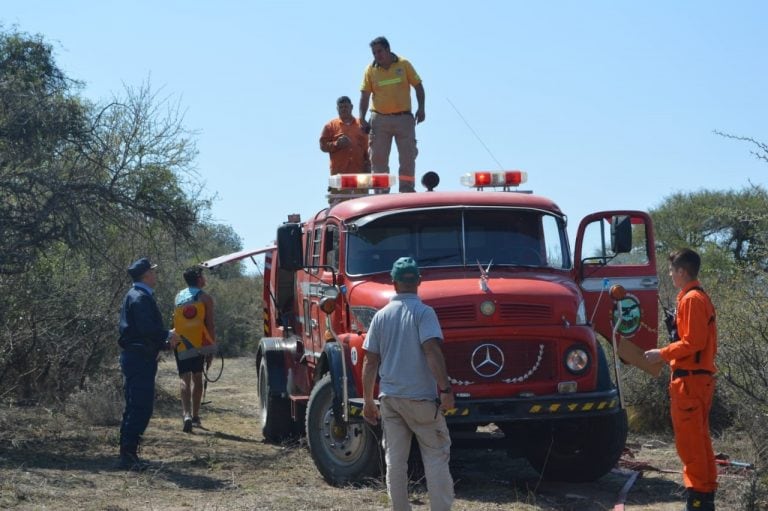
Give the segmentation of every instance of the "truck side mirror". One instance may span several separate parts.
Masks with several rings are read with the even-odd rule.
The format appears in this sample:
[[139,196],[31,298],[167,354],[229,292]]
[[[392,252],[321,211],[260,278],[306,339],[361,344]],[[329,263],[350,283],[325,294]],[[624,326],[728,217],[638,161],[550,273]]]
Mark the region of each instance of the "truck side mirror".
[[303,268],[302,235],[301,225],[293,223],[286,223],[278,227],[277,232],[277,241],[278,255],[281,268],[290,271],[296,271]]
[[625,253],[629,253],[632,248],[632,234],[631,217],[627,215],[618,215],[612,217],[611,224],[611,247],[614,254]]

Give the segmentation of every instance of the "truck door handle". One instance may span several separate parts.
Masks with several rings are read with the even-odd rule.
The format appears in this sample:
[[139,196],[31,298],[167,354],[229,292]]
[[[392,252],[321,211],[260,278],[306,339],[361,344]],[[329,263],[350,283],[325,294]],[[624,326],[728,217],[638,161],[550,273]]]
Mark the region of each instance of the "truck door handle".
[[318,325],[318,324],[317,320],[313,318],[310,322],[312,330],[317,329]]
[[644,287],[655,287],[659,284],[657,279],[649,278],[645,278],[641,280],[641,285]]

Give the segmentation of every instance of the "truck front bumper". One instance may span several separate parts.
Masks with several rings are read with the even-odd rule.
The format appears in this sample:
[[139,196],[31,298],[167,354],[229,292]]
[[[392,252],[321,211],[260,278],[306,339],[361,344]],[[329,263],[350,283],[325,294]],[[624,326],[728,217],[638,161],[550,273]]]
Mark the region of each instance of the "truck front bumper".
[[[456,399],[456,408],[449,410],[444,413],[448,423],[484,423],[513,422],[523,420],[545,420],[580,417],[591,417],[616,413],[620,410],[619,394],[615,388],[607,391],[571,394],[557,394],[519,398],[473,399]],[[348,417],[351,422],[362,420],[362,412],[363,400],[358,398],[349,399],[349,410]]]

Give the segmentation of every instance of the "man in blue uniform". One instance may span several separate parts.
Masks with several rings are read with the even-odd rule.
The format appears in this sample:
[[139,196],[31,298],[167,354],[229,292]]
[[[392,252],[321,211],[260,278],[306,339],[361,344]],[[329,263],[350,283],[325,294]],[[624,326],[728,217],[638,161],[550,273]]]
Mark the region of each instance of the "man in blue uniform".
[[144,471],[149,465],[138,457],[138,445],[152,415],[155,395],[155,380],[159,351],[174,349],[181,339],[175,331],[165,328],[161,314],[154,297],[154,289],[157,283],[157,265],[151,263],[146,257],[137,260],[128,267],[127,271],[133,281],[133,287],[126,293],[120,312],[119,328],[120,362],[124,380],[125,407],[120,432],[120,454],[119,469]]

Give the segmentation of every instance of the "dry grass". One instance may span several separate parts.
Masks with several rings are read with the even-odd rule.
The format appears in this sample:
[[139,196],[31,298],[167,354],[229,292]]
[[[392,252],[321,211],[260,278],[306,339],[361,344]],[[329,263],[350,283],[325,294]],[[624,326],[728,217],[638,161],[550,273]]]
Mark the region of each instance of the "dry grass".
[[[247,358],[227,360],[223,378],[218,383],[210,385],[202,415],[204,429],[182,434],[176,375],[172,361],[166,360],[161,366],[157,407],[146,436],[142,455],[155,462],[152,469],[142,475],[114,470],[118,426],[91,426],[55,409],[4,406],[0,411],[0,508],[68,510],[80,509],[121,510],[271,510],[282,511],[317,510],[361,511],[389,509],[383,482],[357,488],[335,488],[326,484],[317,472],[303,443],[278,446],[263,443],[257,428],[257,416],[254,362]],[[611,510],[627,476],[611,473],[595,483],[579,485],[541,482],[525,461],[509,459],[503,452],[454,450],[451,469],[456,483],[456,510]],[[681,499],[680,474],[647,470],[631,489],[627,509],[679,510]],[[630,440],[635,459],[663,470],[679,471],[679,464],[671,438],[642,437]],[[734,509],[749,485],[749,480],[739,475],[722,475],[718,499],[719,509]],[[749,443],[739,436],[720,439],[717,448],[728,452],[736,459],[749,459]],[[428,509],[425,487],[416,483],[412,493],[415,511]]]

